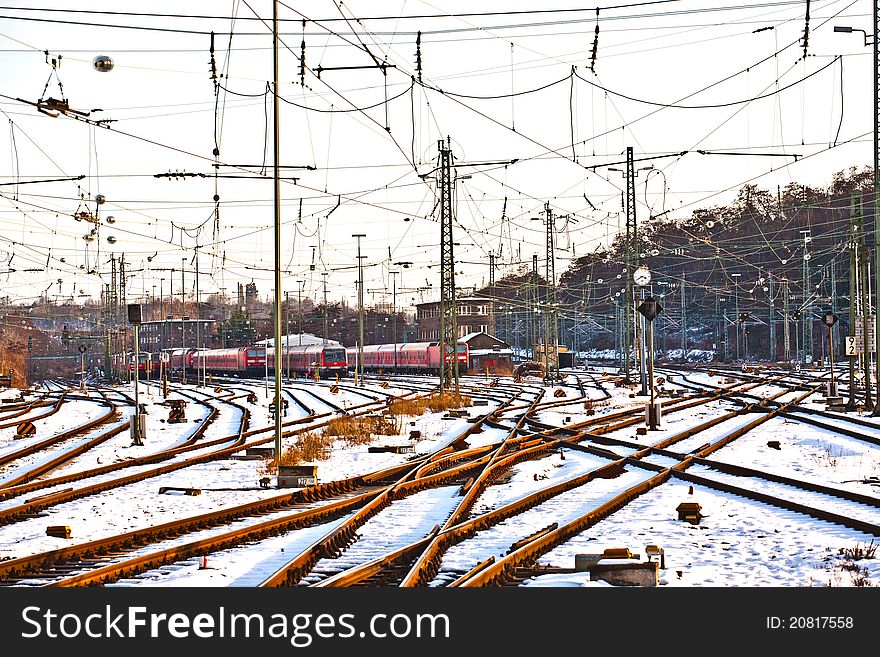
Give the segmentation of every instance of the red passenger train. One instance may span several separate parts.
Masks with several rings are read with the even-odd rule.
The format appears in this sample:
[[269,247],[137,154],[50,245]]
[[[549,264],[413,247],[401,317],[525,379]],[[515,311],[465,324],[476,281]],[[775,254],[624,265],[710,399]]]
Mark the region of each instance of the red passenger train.
[[266,368],[266,348],[262,346],[248,346],[232,348],[193,351],[188,366],[214,374],[253,376],[263,375]]
[[[440,366],[440,347],[438,342],[418,342],[411,343],[363,345],[364,372],[393,372],[428,374],[439,374]],[[460,372],[468,368],[468,346],[460,342],[457,346],[456,358],[453,358],[450,348],[445,362],[450,366],[456,361]],[[348,347],[346,351],[349,368],[354,370],[358,360],[360,349],[356,347]],[[395,366],[395,347],[397,356]]]
[[[317,371],[319,376],[325,377],[346,376],[348,367],[345,348],[337,344],[330,345],[318,344],[310,345],[282,346],[282,373],[288,372],[311,376]],[[266,349],[269,370],[274,370],[275,362],[275,350],[273,346]]]

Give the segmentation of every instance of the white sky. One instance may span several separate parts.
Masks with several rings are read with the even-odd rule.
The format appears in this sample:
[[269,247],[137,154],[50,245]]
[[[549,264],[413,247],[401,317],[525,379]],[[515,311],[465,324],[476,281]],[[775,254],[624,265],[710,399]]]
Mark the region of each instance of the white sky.
[[[391,302],[393,263],[414,262],[397,276],[398,306],[432,299],[439,284],[439,225],[434,218],[435,187],[419,177],[436,165],[438,139],[450,138],[458,164],[517,160],[516,164],[463,167],[457,185],[456,284],[476,287],[488,282],[488,253],[496,253],[499,278],[537,255],[543,272],[546,234],[538,218],[548,200],[555,213],[573,218],[558,223],[556,270],[612,238],[624,224],[619,196],[625,185],[621,161],[627,146],[633,146],[639,171],[636,182],[639,221],[667,210],[672,217],[728,201],[746,181],[772,191],[793,181],[822,187],[839,170],[872,163],[871,52],[859,34],[833,33],[834,24],[869,29],[871,4],[866,0],[811,1],[808,57],[802,58],[806,2],[757,0],[753,3],[659,2],[599,11],[599,36],[594,71],[590,70],[596,11],[562,0],[548,6],[556,12],[444,18],[437,15],[500,11],[498,2],[352,2],[341,9],[330,1],[281,6],[280,78],[281,164],[317,170],[284,169],[282,189],[282,265],[285,291],[321,299],[325,271],[329,298],[356,302],[357,233],[362,233],[367,303]],[[14,299],[30,300],[48,288],[50,298],[96,298],[102,282],[109,282],[109,255],[125,252],[130,272],[129,300],[169,291],[171,272],[178,293],[182,258],[187,289],[193,291],[194,247],[199,245],[202,294],[254,280],[263,297],[273,289],[273,200],[271,179],[219,178],[220,214],[215,230],[213,178],[155,178],[170,171],[213,175],[215,95],[210,75],[209,32],[214,31],[216,68],[221,75],[217,122],[223,175],[255,175],[272,162],[271,96],[262,96],[272,76],[271,35],[252,13],[271,20],[271,2],[185,3],[81,2],[80,10],[153,13],[157,17],[70,12],[5,9],[0,13],[0,109],[8,124],[0,139],[0,286]],[[61,98],[59,79],[71,108],[92,112],[91,119],[112,119],[109,130],[63,117],[51,118],[14,99]],[[82,239],[93,225],[72,218],[80,209],[95,212],[97,193],[107,198],[97,214],[116,223],[102,225],[92,243]],[[393,69],[321,70],[374,63],[359,41]],[[415,32],[420,30],[423,87],[415,86]],[[115,69],[99,74],[91,65],[95,55],[111,55]],[[300,42],[306,38],[306,89],[299,84]],[[82,176],[84,180],[14,186],[7,183]],[[535,10],[535,3],[505,2],[503,11]],[[352,36],[346,18],[390,16],[391,20],[360,20]],[[63,58],[54,74],[43,51]],[[153,30],[100,27],[96,23],[148,27]],[[698,155],[697,150],[735,152],[741,155]],[[182,11],[211,19],[171,18]],[[45,3],[18,3],[18,7],[47,8]],[[32,20],[79,21],[82,25]],[[674,102],[691,108],[659,107]]]

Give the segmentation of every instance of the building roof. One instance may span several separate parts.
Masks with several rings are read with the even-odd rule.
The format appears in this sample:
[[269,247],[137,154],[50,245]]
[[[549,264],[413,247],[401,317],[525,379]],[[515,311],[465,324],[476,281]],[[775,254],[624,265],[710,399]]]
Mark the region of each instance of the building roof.
[[[281,345],[286,346],[313,345],[326,344],[329,346],[343,346],[337,341],[328,339],[326,342],[321,338],[308,333],[294,334],[285,335],[280,337]],[[255,344],[266,345],[274,345],[274,338],[268,338],[255,342]]]

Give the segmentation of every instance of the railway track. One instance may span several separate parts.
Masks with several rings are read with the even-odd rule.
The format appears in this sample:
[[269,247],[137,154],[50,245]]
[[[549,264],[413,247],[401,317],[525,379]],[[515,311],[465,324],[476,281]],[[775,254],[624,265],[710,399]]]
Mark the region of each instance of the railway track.
[[[722,376],[729,382],[717,383],[692,371],[670,370],[664,374],[676,397],[664,400],[664,418],[682,416],[668,425],[677,429],[634,437],[628,433],[644,420],[638,402],[621,410],[603,407],[592,418],[559,424],[569,409],[622,397],[614,376],[580,372],[553,386],[463,380],[463,388],[496,407],[467,421],[464,431],[400,465],[157,526],[62,549],[0,562],[0,580],[7,585],[102,585],[160,581],[181,564],[209,554],[215,562],[235,550],[266,550],[280,540],[295,554],[287,557],[276,553],[244,581],[257,586],[482,586],[517,585],[557,568],[538,561],[633,505],[635,501],[674,482],[751,500],[867,535],[880,536],[880,500],[874,495],[740,463],[730,456],[720,460],[716,454],[736,454],[735,447],[767,423],[802,423],[874,450],[880,438],[871,422],[811,408],[803,404],[821,388],[820,380],[792,378],[787,372]],[[311,419],[322,405],[334,417],[353,410],[332,400],[325,385],[308,383],[287,386],[287,394]],[[353,392],[373,397],[363,408],[380,409],[392,396],[388,385],[370,393],[356,386]],[[420,381],[409,388],[411,394],[426,393],[434,388]],[[246,396],[218,383],[226,400]],[[269,437],[245,442],[253,446],[273,440]],[[268,430],[250,430],[251,439]]]

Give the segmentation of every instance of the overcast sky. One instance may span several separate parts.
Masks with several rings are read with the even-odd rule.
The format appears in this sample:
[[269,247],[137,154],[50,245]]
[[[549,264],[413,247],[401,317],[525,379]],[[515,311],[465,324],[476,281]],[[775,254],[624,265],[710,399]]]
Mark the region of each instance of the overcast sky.
[[[834,24],[869,30],[871,6],[867,0],[819,1],[800,1],[713,3],[674,0],[625,3],[596,11],[571,2],[350,2],[326,1],[280,5],[280,114],[284,291],[320,299],[325,278],[329,299],[356,303],[357,234],[363,234],[366,303],[391,302],[392,271],[397,271],[398,306],[435,299],[439,283],[440,231],[435,209],[438,140],[449,137],[457,166],[455,246],[457,286],[487,284],[490,252],[496,254],[496,279],[545,257],[544,206],[548,201],[557,218],[556,273],[564,271],[571,259],[605,245],[625,225],[621,202],[625,149],[634,148],[639,222],[662,212],[685,218],[695,209],[728,202],[747,181],[772,191],[793,181],[823,187],[838,170],[872,164],[872,66],[862,33],[834,33]],[[237,283],[254,281],[264,297],[273,288],[272,92],[271,2],[247,1],[185,3],[81,2],[73,12],[62,4],[26,3],[0,11],[0,109],[8,123],[0,138],[0,287],[14,299],[97,297],[110,272],[109,258],[124,252],[130,270],[128,302],[170,290],[179,294],[182,263],[186,288],[192,290],[198,245],[201,294],[234,290]],[[87,120],[48,116],[27,103],[49,98],[65,100]],[[102,54],[114,59],[111,72],[96,72],[92,60]],[[100,228],[86,240],[94,224],[74,218],[82,210],[98,215]],[[305,42],[305,75],[300,70],[301,41]],[[211,77],[211,31],[217,84]]]

